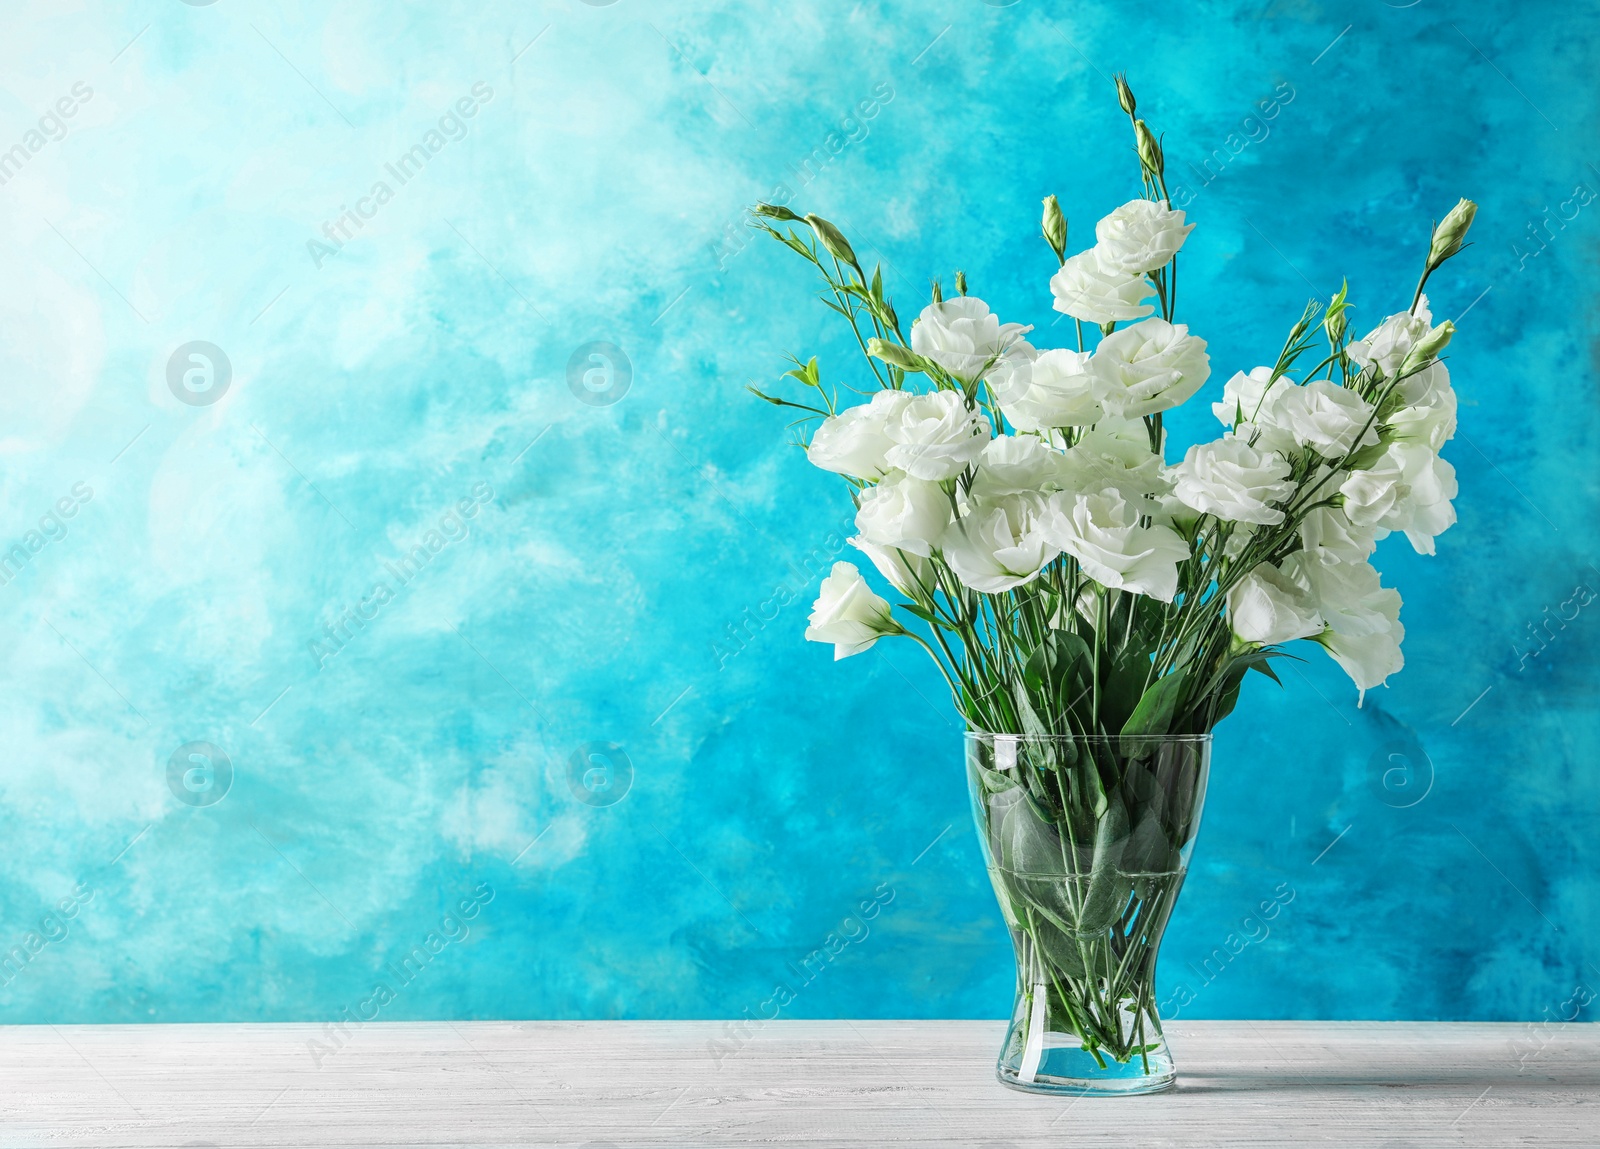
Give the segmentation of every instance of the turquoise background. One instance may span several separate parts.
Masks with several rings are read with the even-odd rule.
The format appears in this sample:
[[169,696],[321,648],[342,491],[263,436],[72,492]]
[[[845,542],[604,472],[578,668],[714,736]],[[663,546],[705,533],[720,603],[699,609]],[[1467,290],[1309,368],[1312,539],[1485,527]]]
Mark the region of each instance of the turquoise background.
[[[1600,979],[1598,604],[1597,502],[1596,267],[1596,6],[1495,3],[1209,3],[1166,11],[1106,3],[514,4],[158,0],[95,5],[8,4],[0,41],[0,148],[23,148],[0,190],[0,538],[29,559],[0,591],[0,946],[22,950],[0,988],[0,1021],[249,1019],[727,1017],[760,1012],[780,980],[799,990],[782,1016],[1002,1017],[1011,1002],[1011,956],[970,829],[954,714],[915,648],[887,644],[841,665],[801,637],[810,600],[845,528],[845,491],[787,446],[783,415],[741,389],[775,383],[785,353],[817,354],[830,380],[863,373],[795,258],[743,230],[741,209],[779,187],[848,228],[909,318],[958,266],[996,310],[1056,345],[1038,200],[1057,192],[1079,249],[1099,216],[1136,192],[1136,169],[1108,76],[1126,69],[1198,226],[1183,268],[1180,311],[1209,342],[1216,376],[1174,435],[1215,434],[1207,405],[1229,373],[1271,360],[1303,302],[1349,276],[1359,329],[1407,304],[1431,221],[1465,194],[1482,204],[1471,248],[1432,283],[1437,315],[1458,318],[1460,523],[1427,561],[1392,539],[1378,561],[1405,596],[1407,670],[1359,710],[1349,681],[1314,648],[1278,688],[1258,680],[1220,734],[1197,861],[1162,960],[1162,997],[1180,1017],[1540,1019]],[[197,392],[169,385],[169,362],[191,340],[222,349],[230,382]],[[789,969],[833,936],[834,960],[806,986]],[[386,167],[420,143],[425,161],[401,184]],[[422,546],[404,583],[388,568]]]

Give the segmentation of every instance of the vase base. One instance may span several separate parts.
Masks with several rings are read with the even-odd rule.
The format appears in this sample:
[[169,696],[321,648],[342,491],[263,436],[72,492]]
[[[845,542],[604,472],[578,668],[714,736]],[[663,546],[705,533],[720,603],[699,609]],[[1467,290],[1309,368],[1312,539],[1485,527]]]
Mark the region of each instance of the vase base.
[[1002,1085],[1018,1091],[1036,1094],[1077,1097],[1086,1096],[1132,1096],[1163,1092],[1177,1088],[1176,1072],[1120,1078],[1111,1077],[1073,1078],[1036,1076],[1032,1081],[1023,1082],[1015,1072],[1001,1066],[997,1071],[997,1079]]
[[1099,1058],[1077,1044],[1074,1035],[1053,1034],[1048,1035],[1035,1059],[1002,1057],[997,1064],[997,1078],[1003,1084],[1018,1091],[1065,1096],[1128,1096],[1154,1093],[1175,1088],[1177,1076],[1173,1060],[1164,1040],[1159,1039],[1142,1056],[1135,1054],[1126,1061],[1118,1062],[1103,1051]]

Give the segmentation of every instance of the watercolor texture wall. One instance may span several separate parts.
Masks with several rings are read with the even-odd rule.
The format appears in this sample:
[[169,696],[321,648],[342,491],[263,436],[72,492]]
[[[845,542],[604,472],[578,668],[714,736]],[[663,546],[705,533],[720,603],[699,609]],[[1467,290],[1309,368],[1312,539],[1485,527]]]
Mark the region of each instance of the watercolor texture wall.
[[1165,7],[1021,0],[798,4],[569,0],[521,4],[146,0],[99,4],[25,0],[0,17],[0,541],[11,556],[0,591],[0,1021],[738,1017],[793,989],[782,1016],[1001,1017],[1010,1004],[1010,953],[969,825],[955,716],[915,649],[887,644],[843,664],[800,636],[817,581],[849,532],[842,490],[790,447],[783,414],[742,390],[775,382],[787,353],[815,354],[833,378],[860,370],[794,259],[744,228],[745,206],[778,193],[847,227],[909,317],[958,266],[999,313],[1057,346],[1038,202],[1058,193],[1080,248],[1097,217],[1138,190],[1109,75],[1127,71],[1193,222],[1183,282],[1186,318],[1210,343],[1215,377],[1173,436],[1214,435],[1208,405],[1229,373],[1271,360],[1302,305],[1350,280],[1358,329],[1406,305],[1431,222],[1464,194],[1482,204],[1471,247],[1429,285],[1437,315],[1457,319],[1459,522],[1428,561],[1388,542],[1384,570],[1405,595],[1407,670],[1365,703],[1320,653],[1252,686],[1221,734],[1196,864],[1162,960],[1166,1012],[1184,1017],[1539,1019],[1600,982],[1597,387],[1596,6],[1298,1]]

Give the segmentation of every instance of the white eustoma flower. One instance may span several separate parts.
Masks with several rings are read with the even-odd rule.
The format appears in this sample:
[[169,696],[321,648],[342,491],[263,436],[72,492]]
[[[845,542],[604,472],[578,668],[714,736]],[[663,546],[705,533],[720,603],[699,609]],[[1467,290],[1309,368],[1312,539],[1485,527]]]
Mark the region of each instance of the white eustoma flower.
[[986,593],[1000,593],[1032,580],[1042,568],[1060,553],[1042,531],[1033,507],[1027,500],[1006,500],[994,505],[977,504],[965,515],[952,523],[942,543],[941,552],[943,559],[965,586]]
[[990,383],[1007,419],[1019,430],[1036,431],[1094,424],[1104,416],[1104,409],[1099,397],[1102,384],[1090,368],[1091,354],[1056,348],[1039,353],[1034,358],[1010,357],[1005,370],[991,374]]
[[928,557],[948,526],[953,514],[950,498],[939,484],[896,472],[862,492],[855,522],[862,537],[879,546],[893,548],[922,557]]
[[1450,383],[1447,367],[1442,363],[1437,362],[1402,381],[1396,387],[1394,397],[1400,405],[1386,420],[1383,438],[1424,444],[1436,452],[1455,435],[1457,423],[1457,397]]
[[1423,443],[1397,441],[1389,444],[1382,456],[1366,469],[1351,472],[1339,489],[1344,497],[1344,511],[1353,523],[1382,529],[1404,531],[1418,554],[1435,554],[1434,537],[1457,521],[1451,500],[1459,493],[1453,466]]
[[1091,367],[1104,384],[1101,398],[1108,412],[1128,419],[1146,416],[1175,407],[1193,395],[1210,375],[1205,341],[1188,333],[1187,325],[1174,325],[1156,317],[1125,328],[1104,338],[1092,356]]
[[1361,694],[1384,683],[1388,676],[1399,671],[1404,663],[1401,647],[1405,631],[1398,618],[1402,601],[1397,591],[1381,586],[1378,572],[1368,563],[1335,562],[1307,560],[1299,567],[1306,577],[1327,627],[1317,639],[1351,678]]
[[870,589],[855,566],[847,562],[837,562],[821,585],[821,592],[812,610],[805,636],[807,640],[834,644],[836,661],[869,649],[879,637],[902,633],[902,628],[892,619],[889,603]]
[[1107,270],[1137,275],[1153,271],[1167,264],[1181,247],[1194,225],[1185,225],[1185,212],[1169,209],[1166,201],[1158,202],[1146,199],[1135,199],[1116,209],[1097,223],[1095,230],[1097,242],[1094,251],[1101,266]]
[[913,599],[926,595],[936,588],[932,563],[929,559],[874,543],[858,535],[848,542],[867,556],[882,575],[900,592]]
[[1359,563],[1367,561],[1376,549],[1376,541],[1372,530],[1354,525],[1343,510],[1336,507],[1324,506],[1315,508],[1306,513],[1299,526],[1299,535],[1304,551],[1332,561]]
[[1064,455],[1033,434],[997,436],[986,445],[979,459],[970,494],[976,502],[994,502],[1009,496],[1041,496],[1063,487]]
[[1290,386],[1282,390],[1272,409],[1273,422],[1293,436],[1295,443],[1313,449],[1326,458],[1341,459],[1357,445],[1372,445],[1378,443],[1378,434],[1372,406],[1351,390],[1325,379],[1318,379],[1302,386]]
[[1413,346],[1434,330],[1427,298],[1424,294],[1413,311],[1391,315],[1363,339],[1350,343],[1347,348],[1350,358],[1363,367],[1376,364],[1386,377],[1392,378],[1399,370]]
[[1085,573],[1106,587],[1123,589],[1171,602],[1177,590],[1177,564],[1190,557],[1189,545],[1174,530],[1162,524],[1142,525],[1139,507],[1112,489],[1090,494],[1064,491],[1051,496],[1042,519],[1046,535],[1055,546],[1077,558]]
[[1454,524],[1457,518],[1452,501],[1460,491],[1453,466],[1424,444],[1396,443],[1391,449],[1398,448],[1402,454],[1405,481],[1409,491],[1407,502],[1409,513],[1405,521],[1394,528],[1404,531],[1416,553],[1430,555],[1436,554],[1434,538]]
[[1006,354],[1032,351],[1021,337],[1033,328],[1013,323],[1002,324],[982,300],[972,296],[960,296],[926,306],[911,329],[911,348],[917,354],[936,363],[957,379],[970,383],[981,377]]
[[898,420],[901,413],[914,397],[912,393],[886,389],[877,393],[870,402],[851,407],[823,420],[815,432],[806,453],[810,462],[822,469],[866,480],[877,480],[891,469],[885,458],[894,444],[887,434],[887,427]]
[[1319,634],[1324,628],[1324,622],[1307,588],[1283,571],[1269,563],[1261,563],[1230,590],[1227,598],[1228,612],[1233,632],[1241,641],[1264,644],[1276,644]]
[[1224,386],[1223,400],[1212,404],[1212,411],[1219,421],[1234,430],[1236,437],[1249,441],[1259,449],[1273,451],[1288,456],[1296,452],[1298,446],[1292,434],[1279,423],[1277,415],[1278,405],[1293,384],[1288,378],[1272,379],[1272,368],[1260,366],[1247,373],[1237,371]]
[[1189,508],[1233,521],[1274,525],[1282,522],[1286,514],[1276,506],[1292,496],[1297,485],[1288,478],[1292,467],[1280,454],[1257,449],[1232,432],[1219,440],[1190,447],[1183,462],[1169,471],[1175,497]]
[[1102,268],[1093,248],[1067,259],[1050,281],[1054,309],[1077,319],[1098,325],[1140,319],[1153,313],[1153,305],[1142,302],[1154,294],[1154,286],[1145,277]]
[[939,391],[915,396],[898,410],[897,417],[886,425],[885,432],[892,444],[885,455],[887,464],[919,479],[941,481],[957,477],[976,459],[993,433],[988,421],[980,412],[967,406],[964,397],[956,391]]
[[1085,432],[1063,457],[1062,486],[1081,493],[1094,493],[1112,488],[1131,498],[1166,494],[1172,487],[1165,475],[1161,457],[1150,449],[1148,433],[1142,421],[1108,419]]
[[1231,428],[1240,423],[1271,422],[1271,409],[1281,395],[1286,379],[1272,380],[1272,367],[1258,366],[1247,373],[1238,371],[1224,384],[1223,399],[1212,404],[1212,410],[1219,422]]

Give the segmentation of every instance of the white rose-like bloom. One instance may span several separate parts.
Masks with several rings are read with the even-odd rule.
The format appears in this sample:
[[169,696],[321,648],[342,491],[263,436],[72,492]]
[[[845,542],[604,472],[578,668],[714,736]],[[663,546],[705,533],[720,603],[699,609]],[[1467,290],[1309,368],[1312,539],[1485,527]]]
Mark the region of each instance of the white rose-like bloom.
[[985,446],[977,464],[977,471],[971,489],[971,495],[977,502],[994,502],[1005,497],[1022,495],[1037,496],[1062,488],[1065,463],[1063,455],[1035,435],[999,435]]
[[1062,486],[1083,493],[1093,493],[1113,488],[1127,497],[1163,495],[1170,491],[1170,483],[1166,477],[1160,456],[1150,450],[1148,434],[1142,421],[1125,422],[1109,419],[1085,432],[1076,444],[1065,453]]
[[1344,511],[1353,523],[1386,531],[1403,530],[1418,554],[1435,554],[1434,538],[1457,520],[1451,500],[1459,493],[1453,466],[1422,443],[1393,442],[1370,468],[1352,472],[1339,489],[1344,497]]
[[1191,509],[1232,521],[1274,525],[1283,521],[1285,513],[1273,505],[1289,498],[1297,487],[1289,478],[1291,465],[1275,452],[1259,450],[1232,433],[1217,441],[1191,446],[1183,461],[1169,472],[1176,498]]
[[1173,325],[1159,318],[1152,318],[1117,331],[1103,340],[1092,356],[1091,367],[1104,384],[1101,399],[1109,413],[1125,418],[1139,418],[1175,407],[1193,395],[1210,375],[1205,341],[1189,334],[1187,325]]
[[1274,382],[1271,377],[1272,367],[1258,366],[1247,373],[1238,371],[1225,383],[1222,400],[1212,404],[1212,410],[1219,422],[1231,428],[1238,422],[1249,423],[1263,422],[1272,423],[1271,408],[1277,402],[1287,381],[1282,378]]
[[884,577],[898,590],[910,598],[916,598],[936,588],[930,559],[874,543],[858,535],[849,540],[850,544],[865,554]]
[[1452,501],[1460,491],[1453,466],[1424,444],[1396,443],[1390,449],[1400,451],[1404,468],[1404,480],[1409,490],[1407,505],[1409,513],[1405,521],[1394,528],[1403,530],[1417,554],[1432,555],[1436,553],[1434,538],[1455,524],[1457,518]]
[[880,546],[893,548],[924,558],[928,557],[949,524],[953,511],[949,496],[939,484],[903,474],[893,474],[862,493],[855,521],[862,538]]
[[806,453],[810,462],[822,469],[866,480],[877,480],[891,468],[885,458],[894,444],[886,432],[888,425],[899,420],[900,414],[915,396],[909,392],[886,389],[877,393],[870,402],[851,407],[823,420],[815,432]]
[[1007,500],[997,505],[975,505],[968,514],[952,523],[942,543],[942,558],[964,585],[981,592],[1000,593],[1032,580],[1060,552],[1046,537],[1030,504],[1023,500]]
[[1359,563],[1367,561],[1376,549],[1376,542],[1372,530],[1354,525],[1342,509],[1335,507],[1316,507],[1308,512],[1300,523],[1299,534],[1302,546],[1306,552],[1331,561]]
[[1097,243],[1094,251],[1102,268],[1135,275],[1154,271],[1169,262],[1182,246],[1193,225],[1185,225],[1184,211],[1170,210],[1166,203],[1141,198],[1129,201],[1099,221],[1095,229]]
[[1432,319],[1426,295],[1420,298],[1414,311],[1391,315],[1363,339],[1350,343],[1347,348],[1350,358],[1363,367],[1376,364],[1386,377],[1393,377],[1399,370],[1412,347],[1433,330]]
[[1400,382],[1395,388],[1395,396],[1402,406],[1391,414],[1385,424],[1384,438],[1424,444],[1436,452],[1455,435],[1457,423],[1457,397],[1450,384],[1448,372],[1443,363],[1435,363]]
[[1241,641],[1264,644],[1276,644],[1319,634],[1324,628],[1324,622],[1308,591],[1290,575],[1269,563],[1261,563],[1230,590],[1227,600],[1228,612],[1233,632]]
[[1273,423],[1291,434],[1297,444],[1312,448],[1326,458],[1340,459],[1358,445],[1366,446],[1378,443],[1378,434],[1372,406],[1351,390],[1323,378],[1301,386],[1282,387],[1286,380],[1281,380],[1274,392],[1282,391],[1272,408]]
[[1361,694],[1384,683],[1388,676],[1399,671],[1404,663],[1400,645],[1406,632],[1398,617],[1402,601],[1397,591],[1381,586],[1378,572],[1368,563],[1320,562],[1308,556],[1298,567],[1308,581],[1328,628],[1317,639],[1351,678]]
[[1091,248],[1068,259],[1050,280],[1054,309],[1079,320],[1100,325],[1144,318],[1153,313],[1153,305],[1142,302],[1154,294],[1154,287],[1146,277],[1103,268],[1099,262],[1095,249]]
[[991,374],[990,383],[1007,418],[1018,430],[1035,431],[1094,424],[1104,416],[1104,409],[1099,397],[1102,384],[1090,369],[1091,354],[1056,348],[1042,352],[1033,358],[1010,357],[1005,370]]
[[1113,489],[1093,494],[1063,491],[1050,497],[1043,518],[1045,533],[1054,545],[1077,558],[1086,573],[1106,587],[1124,589],[1171,603],[1177,591],[1177,564],[1190,557],[1189,545],[1175,531],[1164,525],[1140,526],[1140,509]]
[[1287,456],[1295,452],[1298,445],[1290,432],[1282,427],[1278,419],[1278,406],[1293,383],[1284,376],[1272,381],[1272,368],[1260,366],[1247,373],[1237,372],[1225,383],[1223,400],[1212,404],[1212,411],[1219,421],[1233,429],[1237,437],[1251,442],[1260,449],[1274,451]]
[[902,633],[902,628],[892,619],[889,603],[870,589],[855,566],[847,562],[837,562],[821,585],[821,592],[812,610],[805,636],[807,640],[835,644],[835,661],[868,650],[882,636]]
[[993,433],[988,421],[978,410],[968,408],[962,394],[954,391],[938,391],[914,397],[900,408],[897,417],[886,425],[885,432],[892,444],[886,453],[887,464],[919,479],[939,481],[955,478],[979,455]]
[[972,296],[960,296],[926,306],[911,329],[911,347],[914,352],[936,363],[956,378],[968,384],[979,378],[1006,354],[1028,348],[1021,337],[1033,328],[1013,323],[1001,324],[982,300]]

